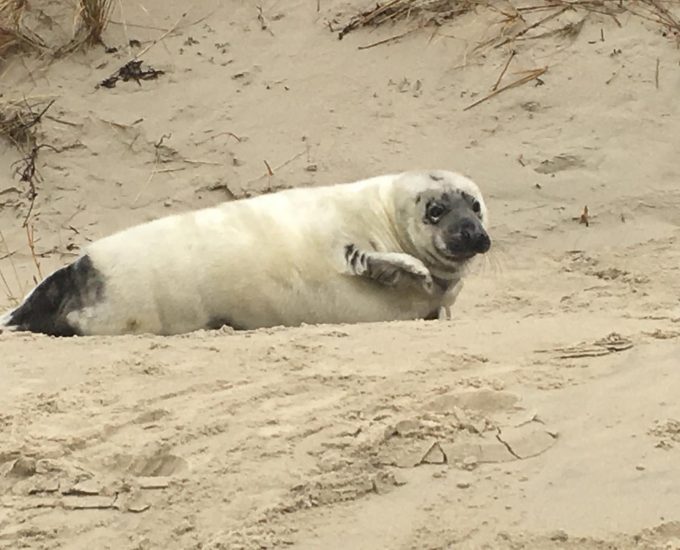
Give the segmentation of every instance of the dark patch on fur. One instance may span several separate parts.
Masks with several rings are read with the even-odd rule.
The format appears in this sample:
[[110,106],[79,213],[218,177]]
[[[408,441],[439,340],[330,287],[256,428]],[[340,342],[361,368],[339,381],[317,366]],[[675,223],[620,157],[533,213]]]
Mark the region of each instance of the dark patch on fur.
[[442,176],[438,176],[431,173],[430,172],[429,177],[434,181],[443,181],[444,178]]
[[104,290],[104,283],[102,275],[94,266],[89,256],[85,255],[71,264],[56,271],[41,282],[24,302],[11,313],[7,326],[14,326],[19,330],[40,333],[55,336],[71,336],[80,335],[79,331],[65,319],[69,313],[95,304],[101,300]]
[[350,264],[353,269],[356,269],[356,263],[359,257],[359,250],[352,244],[345,246],[345,257],[346,261]]
[[350,244],[345,246],[345,259],[355,273],[360,265],[365,271],[368,266],[368,260],[365,252],[360,251],[354,244]]
[[435,285],[440,288],[442,292],[446,292],[449,288],[451,284],[450,280],[443,279],[436,277],[433,276],[432,279]]
[[238,325],[229,319],[225,317],[215,317],[217,318],[210,319],[206,327],[207,330],[216,330],[220,329],[225,326],[229,327],[235,330],[245,330],[244,328]]
[[439,308],[436,308],[423,318],[427,321],[438,320],[439,316]]

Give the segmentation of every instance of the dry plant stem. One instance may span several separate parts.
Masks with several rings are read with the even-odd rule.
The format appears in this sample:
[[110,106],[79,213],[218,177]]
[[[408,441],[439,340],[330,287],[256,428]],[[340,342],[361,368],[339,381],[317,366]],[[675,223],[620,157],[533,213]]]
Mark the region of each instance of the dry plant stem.
[[496,49],[512,41],[513,40],[522,36],[531,30],[557,17],[565,12],[570,9],[572,9],[570,5],[568,5],[532,24],[527,27],[513,36],[505,39],[495,46]]
[[262,8],[259,4],[257,7],[258,12],[258,16],[257,16],[259,23],[260,21],[261,30],[268,30],[268,25],[264,16]]
[[0,278],[3,283],[6,296],[12,305],[18,305],[19,301],[13,294],[9,285],[1,269],[0,271]]
[[268,163],[265,160],[265,164],[268,169],[267,173],[263,175],[250,180],[245,184],[247,185],[251,184],[260,180],[266,177],[270,177],[283,168],[306,154],[306,150],[304,150],[285,161],[276,167],[272,170]]
[[496,90],[464,108],[463,110],[466,111],[482,103],[507,90],[524,84],[536,79],[545,73],[548,69],[548,67],[543,67],[545,68],[536,69],[532,71],[527,75],[503,87]]
[[102,44],[102,34],[108,24],[110,15],[113,7],[113,0],[80,0],[80,5],[79,16],[86,33],[84,40],[90,44]]
[[144,183],[139,190],[132,203],[133,206],[136,205],[141,195],[147,188],[151,182],[156,173],[159,173],[158,167],[160,163],[160,157],[159,148],[165,140],[170,138],[171,136],[167,134],[163,134],[158,142],[154,143],[155,152],[154,165],[147,179]]
[[36,267],[38,274],[41,280],[44,278],[41,272],[40,264],[37,258],[35,250],[34,233],[34,227],[31,225],[26,225],[26,230],[28,243],[31,253],[32,258]]
[[422,28],[423,27],[419,26],[413,29],[412,29],[391,37],[384,39],[378,41],[364,46],[358,46],[357,49],[359,50],[363,50],[375,47],[376,46],[381,45],[397,40],[406,36]]
[[274,176],[274,172],[273,172],[271,167],[267,161],[265,160],[263,161],[267,169],[268,175],[269,176]]
[[24,0],[0,0],[0,54],[15,48],[22,48],[33,49],[39,51],[46,49],[44,42],[41,37],[31,31],[22,25],[23,14],[27,4]]
[[655,84],[657,91],[659,88],[659,76],[660,64],[660,60],[658,57],[656,60],[655,79]]
[[492,88],[492,92],[493,91],[497,90],[500,83],[506,73],[509,66],[512,60],[516,54],[516,51],[513,49],[511,52],[509,57],[503,69],[496,82]]
[[219,162],[203,160],[185,159],[181,159],[183,160],[181,161],[189,164],[200,165],[205,165],[222,166],[223,164],[224,163]]
[[[128,25],[124,14],[124,10],[122,0],[118,0],[119,11],[122,20],[123,32],[125,37],[125,41],[129,56],[132,54],[132,48],[130,44],[128,29]],[[109,23],[113,23],[111,19],[109,19]]]
[[108,23],[118,25],[129,27],[139,28],[151,30],[155,30],[165,32],[169,30],[163,27],[159,27],[151,25],[147,25],[132,23],[125,21],[119,21],[111,19]]
[[[11,254],[9,257],[10,264],[12,268],[14,275],[16,281],[20,292],[23,296],[24,292],[24,287],[18,274],[15,263]],[[3,233],[0,230],[0,239],[7,252],[10,251],[9,247]]]

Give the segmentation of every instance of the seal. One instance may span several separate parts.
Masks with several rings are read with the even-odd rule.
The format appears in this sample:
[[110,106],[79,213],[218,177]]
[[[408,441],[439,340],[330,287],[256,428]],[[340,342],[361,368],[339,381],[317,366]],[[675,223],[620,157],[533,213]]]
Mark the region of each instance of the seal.
[[20,305],[0,318],[0,325],[12,330],[36,332],[56,336],[141,334],[171,335],[224,326],[245,330],[284,325],[354,323],[417,319],[448,318],[470,261],[490,248],[487,207],[478,186],[465,176],[451,171],[429,170],[376,176],[358,181],[313,188],[296,188],[224,203],[213,207],[164,217],[120,231],[89,244],[76,261],[53,272],[32,290]]

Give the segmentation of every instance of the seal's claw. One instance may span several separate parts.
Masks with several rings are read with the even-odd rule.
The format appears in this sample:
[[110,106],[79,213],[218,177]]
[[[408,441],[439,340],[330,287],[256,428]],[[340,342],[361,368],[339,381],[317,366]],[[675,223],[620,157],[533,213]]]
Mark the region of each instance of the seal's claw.
[[421,276],[422,278],[422,285],[425,290],[430,294],[432,294],[434,289],[434,285],[432,277],[430,273],[429,272]]

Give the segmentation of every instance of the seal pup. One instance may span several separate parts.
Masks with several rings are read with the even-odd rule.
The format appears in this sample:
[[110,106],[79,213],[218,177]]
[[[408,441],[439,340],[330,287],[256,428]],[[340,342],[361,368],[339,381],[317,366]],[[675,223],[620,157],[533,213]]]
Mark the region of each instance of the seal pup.
[[171,335],[227,325],[237,330],[306,324],[372,322],[447,317],[461,287],[466,265],[473,257],[490,249],[487,208],[477,184],[460,174],[440,169],[377,176],[358,181],[314,188],[299,188],[223,203],[213,207],[164,217],[117,232],[88,245],[74,262],[53,272],[32,290],[17,307],[0,318],[0,325],[10,330],[28,331],[60,336],[144,333]]

